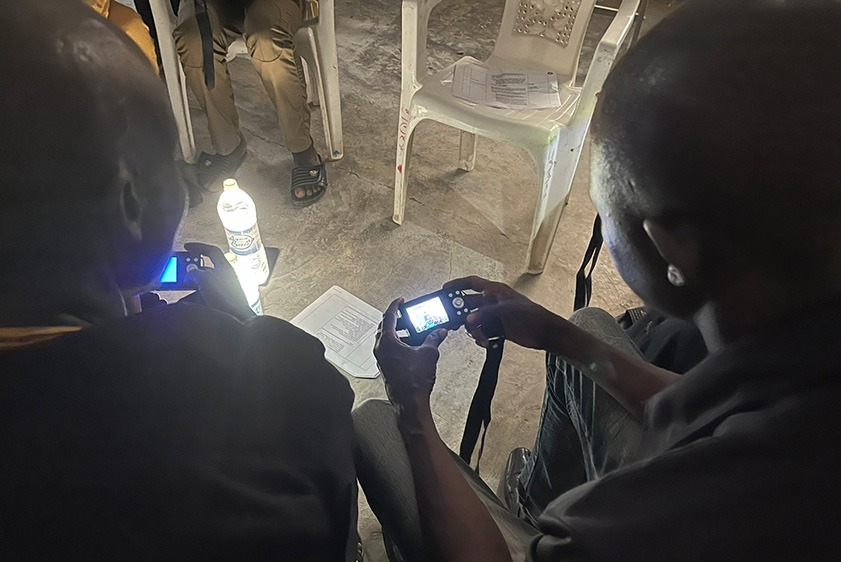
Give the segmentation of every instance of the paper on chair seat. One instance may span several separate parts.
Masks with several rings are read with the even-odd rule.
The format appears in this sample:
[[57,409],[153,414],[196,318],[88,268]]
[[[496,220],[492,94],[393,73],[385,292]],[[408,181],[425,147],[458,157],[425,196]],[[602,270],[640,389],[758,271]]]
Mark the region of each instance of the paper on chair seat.
[[453,78],[453,95],[458,98],[493,107],[508,109],[540,109],[561,107],[557,75],[551,71],[521,70],[493,70],[471,63],[462,63],[455,66]]
[[325,347],[325,358],[345,374],[359,378],[376,378],[379,373],[373,351],[377,327],[382,318],[381,312],[338,286],[333,286],[296,316],[292,319],[291,323],[319,339]]

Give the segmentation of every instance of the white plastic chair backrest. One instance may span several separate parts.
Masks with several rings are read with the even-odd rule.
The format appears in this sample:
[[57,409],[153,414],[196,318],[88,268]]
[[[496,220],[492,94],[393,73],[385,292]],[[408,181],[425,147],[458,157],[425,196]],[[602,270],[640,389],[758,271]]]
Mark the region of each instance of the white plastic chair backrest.
[[401,88],[403,96],[410,95],[420,87],[421,80],[428,75],[427,62],[427,44],[428,22],[430,11],[443,0],[403,0],[402,7],[401,42]]
[[502,23],[491,58],[500,58],[515,63],[517,68],[529,68],[541,70],[553,70],[559,77],[568,76],[574,82],[579,56],[589,22],[592,15],[595,0],[506,0]]

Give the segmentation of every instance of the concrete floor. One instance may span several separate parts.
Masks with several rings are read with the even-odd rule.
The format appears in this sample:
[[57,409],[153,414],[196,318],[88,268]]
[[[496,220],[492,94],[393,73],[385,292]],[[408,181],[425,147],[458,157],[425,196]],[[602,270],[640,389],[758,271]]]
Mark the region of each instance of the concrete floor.
[[[534,166],[525,151],[481,138],[476,169],[470,173],[457,171],[458,132],[433,122],[421,124],[415,138],[406,219],[400,228],[392,222],[393,174],[400,81],[400,2],[393,0],[336,0],[336,27],[343,103],[345,158],[329,165],[330,188],[319,204],[301,210],[291,204],[288,187],[292,162],[277,124],[275,112],[255,71],[245,57],[230,63],[243,132],[249,144],[249,155],[236,177],[257,203],[263,241],[282,250],[271,284],[261,292],[265,313],[289,320],[335,283],[382,310],[397,296],[411,298],[438,289],[444,281],[473,273],[512,284],[531,298],[562,315],[571,312],[575,274],[589,238],[594,211],[588,196],[589,154],[585,150],[546,271],[540,276],[522,276],[537,188]],[[515,447],[532,445],[544,387],[543,354],[510,346],[506,350],[483,460],[483,475],[494,490],[509,451]],[[503,0],[472,0],[468,2],[444,2],[433,13],[430,23],[429,64],[434,71],[466,54],[482,59],[490,53],[501,17]],[[484,355],[462,331],[452,334],[443,345],[437,385],[432,397],[441,437],[456,449]],[[639,303],[614,269],[606,252],[594,276],[593,304],[616,314]],[[189,213],[177,241],[199,240],[224,246],[225,241],[215,208],[216,195],[207,196],[205,203]],[[367,560],[384,560],[378,525],[362,499],[360,524]],[[358,400],[385,396],[381,380],[350,380]],[[598,14],[594,18],[581,62],[585,70],[594,45],[611,18]],[[206,120],[193,102],[193,121],[199,147],[209,151]],[[644,30],[672,8],[667,0],[652,0]],[[320,114],[314,110],[312,131],[317,145],[324,148]]]

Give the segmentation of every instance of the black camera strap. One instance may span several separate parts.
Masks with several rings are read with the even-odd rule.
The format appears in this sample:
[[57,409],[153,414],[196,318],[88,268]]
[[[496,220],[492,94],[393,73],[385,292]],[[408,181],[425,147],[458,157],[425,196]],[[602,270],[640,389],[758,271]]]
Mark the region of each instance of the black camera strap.
[[[469,466],[477,442],[481,436],[475,470],[478,474],[488,426],[491,421],[491,405],[497,384],[499,370],[503,354],[504,338],[493,339],[486,351],[486,357],[475,393],[470,406],[458,454]],[[574,310],[588,306],[592,291],[592,275],[596,265],[603,242],[600,216],[596,215],[593,226],[592,235],[576,278]],[[493,333],[502,334],[501,325]]]
[[469,465],[477,442],[481,432],[481,440],[476,460],[475,472],[479,474],[479,465],[483,451],[488,426],[491,421],[491,405],[497,384],[499,370],[503,354],[504,338],[499,338],[489,342],[486,352],[486,358],[480,376],[479,381],[470,406],[458,455]]
[[206,0],[194,0],[195,10],[195,15],[200,35],[202,48],[202,64],[205,84],[208,90],[213,90],[215,86],[215,73],[213,61],[213,34],[209,17]]
[[581,265],[579,271],[577,272],[576,279],[573,310],[577,310],[583,308],[589,305],[592,292],[592,275],[597,263],[600,251],[603,244],[603,239],[601,229],[601,219],[599,215],[596,215],[594,222],[592,234]]

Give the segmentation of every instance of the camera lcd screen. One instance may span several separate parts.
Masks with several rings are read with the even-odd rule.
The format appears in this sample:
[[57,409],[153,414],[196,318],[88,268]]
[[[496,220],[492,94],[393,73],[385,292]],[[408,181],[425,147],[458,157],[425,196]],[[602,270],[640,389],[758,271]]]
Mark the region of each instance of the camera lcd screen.
[[159,280],[160,284],[171,283],[178,283],[178,256],[171,256],[168,261],[166,266]]
[[408,316],[412,326],[416,333],[421,333],[448,322],[449,318],[440,298],[437,296],[431,299],[406,308],[406,312]]

